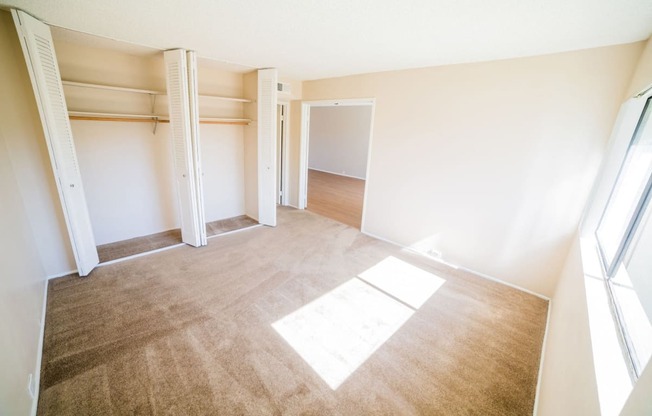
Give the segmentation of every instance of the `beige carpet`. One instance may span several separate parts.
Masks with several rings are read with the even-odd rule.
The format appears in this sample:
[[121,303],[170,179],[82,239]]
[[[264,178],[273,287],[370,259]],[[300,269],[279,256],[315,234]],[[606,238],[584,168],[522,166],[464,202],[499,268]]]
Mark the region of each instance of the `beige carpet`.
[[[127,257],[134,255],[148,252],[182,243],[181,229],[173,229],[167,231],[121,241],[101,245],[97,247],[98,255],[101,263]],[[246,228],[258,224],[257,221],[245,215],[235,217],[206,223],[207,236],[209,237],[240,229]]]
[[275,415],[279,414],[346,415],[378,414],[487,415],[531,415],[548,302],[508,287],[408,254],[391,245],[366,236],[352,228],[306,211],[280,209],[277,228],[259,227],[209,240],[208,247],[193,248],[186,246],[98,268],[88,278],[66,277],[51,281],[49,287],[39,415],[105,415],[160,414],[187,415],[228,414]]

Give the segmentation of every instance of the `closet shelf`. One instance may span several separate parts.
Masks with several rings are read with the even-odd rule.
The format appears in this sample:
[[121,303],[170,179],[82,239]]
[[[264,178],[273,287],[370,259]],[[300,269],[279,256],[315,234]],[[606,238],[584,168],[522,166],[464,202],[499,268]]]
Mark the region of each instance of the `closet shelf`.
[[145,94],[154,95],[165,95],[165,93],[161,91],[152,90],[144,89],[138,89],[125,87],[97,84],[85,83],[66,80],[62,80],[63,85],[85,88],[101,89],[108,90],[126,92]]
[[[108,113],[73,111],[68,111],[70,120],[84,120],[107,121],[120,121],[143,122],[152,122],[169,123],[169,117],[165,115],[145,114]],[[198,120],[203,124],[218,124],[241,125],[247,125],[251,123],[251,119],[237,118],[206,118],[202,117]]]
[[[66,80],[62,80],[62,85],[84,88],[88,88],[108,90],[114,91],[134,93],[163,96],[168,95],[162,91],[143,89],[139,89],[126,87],[98,84],[86,83]],[[249,103],[253,100],[242,98],[222,96],[217,95],[199,94],[198,96],[201,98],[217,99],[218,100],[242,103]]]
[[207,98],[220,100],[225,101],[229,101],[243,103],[249,103],[253,102],[252,100],[243,98],[229,97],[223,96],[211,95],[199,94],[198,97],[201,98]]
[[200,117],[199,119],[200,123],[209,124],[226,124],[243,125],[247,125],[251,123],[251,119],[237,118],[212,118]]

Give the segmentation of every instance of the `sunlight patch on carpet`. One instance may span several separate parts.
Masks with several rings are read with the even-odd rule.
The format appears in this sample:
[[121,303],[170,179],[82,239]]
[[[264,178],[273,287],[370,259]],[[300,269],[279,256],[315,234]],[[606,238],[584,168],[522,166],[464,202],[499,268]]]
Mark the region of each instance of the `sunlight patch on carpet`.
[[361,273],[358,277],[377,288],[393,296],[412,307],[418,309],[438,290],[445,280],[397,258],[390,256],[385,259],[376,265]]
[[272,326],[334,391],[404,324],[420,306],[428,300],[446,280],[393,257],[388,257],[369,269],[320,297],[272,324]]

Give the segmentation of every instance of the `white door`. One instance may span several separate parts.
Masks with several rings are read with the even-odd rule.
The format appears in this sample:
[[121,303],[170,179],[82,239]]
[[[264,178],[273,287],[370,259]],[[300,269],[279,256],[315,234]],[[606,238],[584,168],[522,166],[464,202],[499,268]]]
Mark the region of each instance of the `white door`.
[[277,173],[276,158],[277,86],[277,69],[260,69],[258,73],[258,101],[257,105],[258,121],[258,196],[259,222],[265,225],[276,226],[276,206],[277,196],[276,177]]
[[197,219],[200,235],[200,239],[201,245],[207,245],[207,239],[203,187],[203,173],[201,163],[200,129],[199,120],[198,86],[197,65],[196,53],[193,50],[186,53],[187,61],[190,117],[191,135],[192,161],[194,168],[194,184],[197,203]]
[[174,172],[181,216],[181,224],[182,242],[197,247],[202,245],[202,229],[205,234],[205,224],[201,224],[198,205],[196,174],[193,156],[192,129],[191,124],[187,56],[183,49],[165,51],[164,55],[166,68],[167,89],[171,135],[174,164]]
[[61,202],[79,275],[87,276],[99,262],[96,246],[78,164],[60,75],[49,26],[21,11],[11,10],[20,40],[33,88]]

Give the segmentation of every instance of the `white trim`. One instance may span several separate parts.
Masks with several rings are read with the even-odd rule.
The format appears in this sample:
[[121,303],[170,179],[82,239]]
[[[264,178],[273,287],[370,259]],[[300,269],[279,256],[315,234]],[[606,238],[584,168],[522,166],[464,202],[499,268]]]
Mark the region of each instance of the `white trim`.
[[540,391],[543,374],[544,363],[547,341],[550,325],[551,313],[553,305],[553,302],[550,298],[548,301],[548,307],[546,323],[542,346],[539,369],[538,374],[533,413],[533,416],[538,416],[538,408],[540,396]]
[[646,94],[629,99],[621,105],[608,142],[604,152],[603,157],[590,194],[584,209],[580,223],[580,236],[585,237],[594,236],[594,232],[598,227],[602,213],[606,207],[607,203],[621,167],[625,159],[630,142],[635,132],[647,101],[652,95],[652,91],[648,91]]
[[[283,132],[282,137],[283,143],[281,155],[281,164],[282,168],[281,177],[281,187],[283,191],[281,198],[281,206],[289,206],[289,193],[288,189],[289,183],[289,170],[288,166],[289,160],[289,146],[290,140],[289,136],[290,130],[290,103],[286,101],[277,101],[277,107],[280,106],[284,107],[283,115],[284,119],[283,122]],[[278,162],[277,164],[277,170],[278,168]]]
[[319,169],[308,166],[308,170],[312,170],[316,171],[344,177],[362,180],[364,181],[366,180],[365,178],[356,176],[339,173],[321,169]]
[[[368,180],[372,146],[373,142],[373,129],[375,109],[376,102],[375,98],[359,98],[355,99],[344,99],[305,101],[301,102],[301,130],[299,160],[299,170],[298,209],[305,209],[307,205],[308,181],[307,175],[308,171],[309,145],[310,111],[310,107],[358,106],[371,106],[372,111],[369,134],[369,144],[367,154],[367,164],[366,177],[365,181]],[[366,213],[368,190],[368,186],[365,186],[363,201],[361,229],[364,233],[364,226]]]
[[34,397],[32,400],[32,404],[30,414],[32,416],[36,416],[38,408],[39,395],[40,391],[40,387],[41,371],[43,351],[44,339],[45,324],[47,308],[48,291],[49,281],[45,279],[44,286],[45,286],[44,291],[41,314],[37,355],[33,381],[35,387],[34,390]]
[[547,301],[552,300],[546,296],[520,286],[483,273],[478,272],[474,270],[448,262],[440,258],[428,255],[429,254],[424,253],[390,240],[365,231],[360,231],[364,234],[385,242],[399,247],[410,252],[435,261],[453,268],[473,274],[479,277],[505,285],[540,298]]
[[307,191],[308,181],[307,174],[309,139],[310,113],[310,104],[302,101],[301,106],[301,130],[299,156],[299,178],[298,201],[298,209],[305,209],[307,205]]
[[78,273],[78,270],[76,269],[65,272],[63,272],[50,275],[47,276],[46,279],[49,280],[74,274]]
[[313,107],[320,107],[343,106],[360,106],[375,105],[375,98],[357,98],[355,99],[338,99],[326,100],[304,101],[301,103]]
[[360,229],[364,233],[366,229],[365,224],[367,209],[368,192],[369,186],[368,180],[370,176],[371,154],[373,143],[374,132],[375,110],[376,110],[375,99],[372,99],[371,110],[371,116],[369,132],[369,138],[366,169],[365,176],[365,183],[363,201]]
[[547,301],[552,300],[548,296],[538,293],[523,287],[503,280],[492,276],[461,266],[456,266],[461,270],[477,275],[486,279],[494,281],[521,291],[535,296]]

